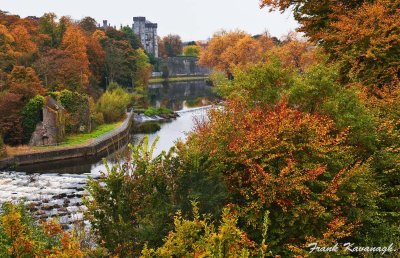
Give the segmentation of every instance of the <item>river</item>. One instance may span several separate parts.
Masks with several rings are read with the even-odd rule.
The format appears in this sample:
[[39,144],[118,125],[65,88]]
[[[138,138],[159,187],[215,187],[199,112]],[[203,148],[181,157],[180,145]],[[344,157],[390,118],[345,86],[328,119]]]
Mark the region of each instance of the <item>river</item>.
[[[106,169],[102,160],[98,158],[89,160],[70,160],[59,162],[20,167],[12,171],[6,171],[0,172],[0,203],[8,201],[25,199],[37,217],[45,219],[57,216],[62,224],[67,225],[72,221],[81,220],[85,208],[82,204],[81,196],[85,194],[84,188],[88,176],[96,178]],[[207,106],[214,98],[211,88],[203,81],[192,81],[186,82],[155,84],[149,86],[150,101],[153,107],[165,106],[177,111],[180,116],[176,119],[161,125],[161,129],[155,133],[149,134],[149,141],[153,142],[156,137],[160,137],[154,154],[160,154],[163,150],[168,151],[178,139],[185,140],[187,133],[193,129],[195,119],[205,119],[207,112]],[[126,147],[106,155],[107,163],[112,164],[118,162],[126,151]],[[146,135],[142,134],[134,134],[131,138],[131,143],[136,144]]]

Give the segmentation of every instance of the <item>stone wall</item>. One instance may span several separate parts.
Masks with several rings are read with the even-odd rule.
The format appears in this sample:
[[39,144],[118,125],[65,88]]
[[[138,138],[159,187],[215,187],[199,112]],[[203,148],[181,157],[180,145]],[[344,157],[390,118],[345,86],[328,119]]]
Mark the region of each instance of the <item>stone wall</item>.
[[169,76],[205,76],[209,75],[211,71],[209,68],[202,66],[198,64],[198,58],[196,57],[183,56],[179,56],[177,57],[170,57],[166,59],[161,61],[160,69],[163,71],[163,68],[166,67],[168,68]]

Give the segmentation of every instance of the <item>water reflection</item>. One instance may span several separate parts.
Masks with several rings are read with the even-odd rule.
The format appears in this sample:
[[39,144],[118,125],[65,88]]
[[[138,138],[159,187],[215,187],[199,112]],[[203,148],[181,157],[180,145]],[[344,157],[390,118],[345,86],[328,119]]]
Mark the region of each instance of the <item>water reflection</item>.
[[205,105],[210,104],[207,102],[211,102],[216,99],[216,96],[213,92],[211,86],[207,84],[205,80],[196,80],[198,81],[176,82],[167,82],[155,84],[151,84],[149,87],[149,92],[150,102],[153,107],[166,107],[175,111],[181,110],[185,108],[190,107]]

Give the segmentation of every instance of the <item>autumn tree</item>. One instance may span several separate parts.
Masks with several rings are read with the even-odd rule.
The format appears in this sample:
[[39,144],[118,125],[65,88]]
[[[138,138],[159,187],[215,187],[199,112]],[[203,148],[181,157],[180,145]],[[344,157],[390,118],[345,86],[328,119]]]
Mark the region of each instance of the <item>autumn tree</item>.
[[161,51],[160,56],[165,57],[172,57],[177,56],[182,54],[183,47],[182,42],[182,41],[179,35],[173,35],[171,34],[162,38],[161,48],[160,51]]
[[33,54],[37,51],[37,47],[35,43],[33,41],[31,36],[25,27],[21,25],[18,25],[12,29],[11,33],[14,39],[14,48],[15,54],[14,54],[17,60],[17,64],[22,65],[28,65],[28,63],[30,63]]
[[23,134],[22,121],[21,110],[22,96],[18,94],[13,93],[6,91],[0,93],[0,113],[2,114],[0,117],[0,132],[6,144],[11,144],[13,145],[18,144],[22,144],[23,140]]
[[247,33],[240,31],[234,31],[230,32],[222,31],[215,34],[206,47],[201,53],[199,61],[203,65],[214,68],[218,70],[226,72],[228,75],[232,74],[234,67],[243,67],[249,64],[253,64],[263,60],[263,54],[264,50],[260,42],[253,38]]
[[183,55],[188,56],[192,56],[197,57],[199,56],[201,51],[201,47],[196,45],[189,45],[183,48]]
[[95,19],[91,17],[87,16],[88,17],[85,17],[78,22],[79,27],[85,32],[89,34],[89,35],[93,34],[96,30],[98,25]]
[[399,56],[399,35],[398,31],[400,14],[398,1],[383,0],[373,1],[356,0],[346,1],[342,0],[328,1],[305,0],[299,1],[261,0],[262,6],[268,6],[272,10],[278,9],[284,11],[290,8],[294,13],[295,18],[301,25],[299,30],[305,33],[311,41],[322,46],[332,59],[341,63],[343,82],[360,81],[370,88],[387,84],[394,85],[398,84],[399,79],[398,75],[399,65],[397,61]]
[[89,78],[91,82],[91,86],[95,86],[99,85],[102,80],[104,75],[105,57],[105,52],[100,42],[100,40],[93,35],[91,35],[86,37],[87,45],[87,53],[89,64],[89,66],[91,77]]
[[9,76],[8,81],[9,86],[8,90],[13,93],[21,95],[24,101],[27,101],[31,98],[39,94],[43,94],[45,91],[40,80],[35,71],[35,70],[29,67],[28,68],[21,66],[15,66]]
[[80,81],[78,84],[80,89],[84,91],[86,90],[88,86],[90,73],[89,66],[89,62],[87,54],[87,48],[86,46],[87,42],[85,36],[79,28],[72,25],[67,28],[64,36],[62,41],[61,48],[79,63],[77,69],[80,73],[80,75],[75,75],[80,77]]
[[378,86],[386,85],[394,87],[400,85],[400,65],[398,61],[400,57],[400,35],[399,31],[400,23],[400,16],[399,1],[378,0],[372,3],[366,2],[353,12],[348,12],[338,15],[336,21],[332,22],[332,32],[321,33],[325,41],[332,42],[328,51],[342,64],[343,73],[354,81],[360,81],[370,88]]
[[317,47],[313,45],[304,38],[297,37],[297,34],[289,34],[285,40],[279,45],[271,47],[267,53],[267,57],[275,57],[279,59],[284,66],[297,70],[301,73],[305,72],[306,69],[314,65],[325,61],[324,55],[321,50]]
[[82,62],[74,57],[70,51],[56,49],[52,49],[44,53],[40,54],[38,60],[33,64],[36,70],[40,76],[46,88],[50,90],[55,91],[66,89],[77,91],[82,91],[81,84],[83,78],[82,76],[83,74],[81,68]]
[[42,45],[45,47],[56,47],[61,43],[61,39],[59,34],[58,31],[58,26],[56,20],[57,16],[53,13],[45,13],[40,19],[39,24],[39,28],[40,32],[45,36],[42,39]]
[[12,67],[14,63],[14,38],[7,27],[1,24],[0,25],[0,69],[4,70],[11,71]]

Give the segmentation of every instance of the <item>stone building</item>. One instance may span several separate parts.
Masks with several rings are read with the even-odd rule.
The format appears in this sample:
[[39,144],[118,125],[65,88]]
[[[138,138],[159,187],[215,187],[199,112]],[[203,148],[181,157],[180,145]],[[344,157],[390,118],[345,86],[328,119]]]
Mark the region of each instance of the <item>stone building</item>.
[[62,142],[65,136],[65,115],[66,111],[62,105],[58,103],[55,99],[50,96],[47,96],[44,101],[44,102],[41,114],[41,119],[42,121],[37,124],[36,128],[31,137],[30,142],[30,146],[40,146],[56,144]]
[[136,35],[140,38],[142,44],[146,52],[152,54],[157,58],[158,58],[158,44],[157,27],[158,27],[157,23],[153,23],[149,21],[147,21],[145,17],[134,17],[133,20],[134,22],[132,26],[132,29]]

